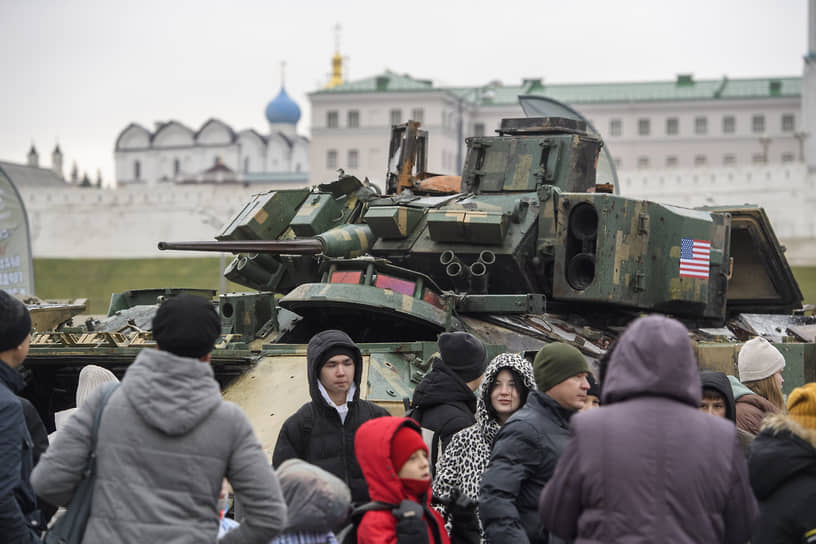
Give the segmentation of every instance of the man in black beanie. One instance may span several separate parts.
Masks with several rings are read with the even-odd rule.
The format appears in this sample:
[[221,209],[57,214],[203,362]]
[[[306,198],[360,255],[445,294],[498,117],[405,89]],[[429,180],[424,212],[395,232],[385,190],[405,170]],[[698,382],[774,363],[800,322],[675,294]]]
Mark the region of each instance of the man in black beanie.
[[17,370],[28,354],[30,341],[31,321],[27,306],[4,291],[0,289],[0,534],[3,542],[26,543],[40,543],[37,533],[40,526],[40,516],[34,492],[29,480],[33,465],[32,450],[33,444],[25,422],[22,405],[15,393],[24,387],[23,377]]
[[[158,349],[142,349],[103,408],[96,449],[97,478],[84,541],[129,543],[156,542],[215,542],[219,524],[218,498],[225,476],[241,500],[247,517],[242,524],[218,541],[267,543],[283,530],[286,520],[286,506],[276,477],[246,415],[237,405],[223,400],[210,363],[210,354],[221,331],[220,318],[210,302],[199,296],[181,295],[164,300],[155,314],[152,330]],[[67,505],[81,479],[90,452],[93,421],[107,387],[96,388],[59,431],[32,474],[32,484],[40,496],[54,504]]]
[[347,334],[339,330],[326,330],[312,336],[307,348],[307,371],[311,401],[306,403],[283,423],[273,454],[273,464],[276,468],[288,459],[297,458],[313,464],[344,480],[351,490],[352,500],[355,504],[361,504],[369,501],[368,488],[354,452],[354,437],[357,430],[363,423],[373,418],[390,415],[385,409],[371,402],[359,398],[363,368],[361,351]]
[[438,340],[439,354],[434,356],[432,369],[415,389],[412,401],[411,417],[418,421],[422,428],[423,435],[430,452],[430,465],[433,473],[437,461],[455,433],[475,423],[476,399],[474,391],[478,388],[488,362],[487,350],[482,342],[470,333],[459,331],[440,335]]

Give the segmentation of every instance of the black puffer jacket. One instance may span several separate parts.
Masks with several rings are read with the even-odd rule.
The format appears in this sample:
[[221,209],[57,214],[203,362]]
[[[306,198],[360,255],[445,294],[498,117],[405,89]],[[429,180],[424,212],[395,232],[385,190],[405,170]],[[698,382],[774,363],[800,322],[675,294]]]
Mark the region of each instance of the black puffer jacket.
[[759,502],[761,515],[751,539],[752,544],[767,544],[811,542],[804,537],[809,533],[816,537],[816,430],[806,429],[790,418],[780,414],[774,414],[767,417],[760,433],[753,442],[749,466],[751,485]]
[[539,525],[538,505],[539,497],[543,488],[553,475],[557,462],[567,445],[569,438],[568,423],[573,412],[564,408],[543,392],[534,391],[529,394],[526,404],[507,421],[497,433],[489,463],[482,476],[479,507],[481,520],[488,542],[539,543],[547,544],[549,536]]
[[[374,418],[389,415],[385,409],[375,404],[359,398],[362,370],[362,359],[359,349],[349,337],[341,331],[329,330],[317,334],[311,339],[308,354],[308,376],[310,393],[312,401],[305,404],[283,423],[273,454],[273,464],[276,468],[287,459],[298,458],[313,464],[341,478],[350,487],[353,503],[363,503],[369,500],[367,486],[354,452],[354,437],[357,430],[364,422]],[[339,345],[354,352],[355,366],[354,382],[357,387],[352,401],[347,404],[349,409],[344,424],[335,408],[327,404],[318,387],[318,379],[327,351]]]
[[30,483],[30,476],[33,464],[32,457],[33,443],[26,426],[22,407],[19,398],[14,394],[23,387],[23,376],[0,360],[0,542],[18,543],[23,544],[41,542],[32,528],[40,525],[40,514],[37,508],[34,492]]
[[[476,423],[475,415],[477,400],[473,392],[457,374],[442,362],[441,358],[434,356],[432,369],[415,389],[412,401],[413,412],[412,417],[417,420],[422,428],[435,432],[441,445],[441,452],[445,449],[455,433]],[[435,467],[438,460],[439,448],[431,452],[431,466]]]

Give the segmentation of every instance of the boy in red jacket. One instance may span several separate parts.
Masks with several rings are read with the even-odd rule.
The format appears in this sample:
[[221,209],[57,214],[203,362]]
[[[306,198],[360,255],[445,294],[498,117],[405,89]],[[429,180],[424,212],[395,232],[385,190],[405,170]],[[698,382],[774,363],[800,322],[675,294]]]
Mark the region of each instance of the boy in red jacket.
[[394,508],[366,512],[358,528],[357,535],[359,544],[400,544],[404,542],[438,544],[450,544],[441,516],[430,507],[430,469],[428,459],[428,450],[422,438],[418,424],[411,418],[383,417],[365,422],[358,430],[355,437],[355,452],[368,486],[371,500],[392,504]]

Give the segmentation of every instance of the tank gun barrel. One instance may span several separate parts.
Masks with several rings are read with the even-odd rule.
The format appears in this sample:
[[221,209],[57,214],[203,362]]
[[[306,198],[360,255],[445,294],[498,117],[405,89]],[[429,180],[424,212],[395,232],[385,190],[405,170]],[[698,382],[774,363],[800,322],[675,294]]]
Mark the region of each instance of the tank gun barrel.
[[176,250],[217,252],[252,253],[278,255],[311,255],[322,254],[329,257],[356,257],[366,252],[376,239],[368,225],[364,224],[347,224],[322,233],[312,238],[301,238],[290,240],[254,240],[159,242],[157,247],[161,250]]
[[318,239],[297,239],[295,240],[276,240],[272,241],[256,240],[226,241],[192,241],[170,242],[160,241],[158,245],[158,250],[173,250],[217,252],[278,254],[319,254],[324,252],[324,244]]

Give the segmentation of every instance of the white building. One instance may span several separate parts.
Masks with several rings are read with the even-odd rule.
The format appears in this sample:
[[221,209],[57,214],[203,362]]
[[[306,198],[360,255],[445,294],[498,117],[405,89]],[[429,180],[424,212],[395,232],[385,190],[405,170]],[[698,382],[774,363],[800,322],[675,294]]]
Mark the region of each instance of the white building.
[[660,169],[739,167],[806,162],[811,169],[816,168],[816,0],[809,0],[809,39],[802,76],[697,80],[690,74],[679,74],[673,81],[571,84],[550,84],[538,79],[526,79],[517,85],[504,85],[496,81],[477,87],[440,87],[427,80],[390,72],[355,81],[339,82],[310,94],[312,133],[310,171],[313,183],[336,177],[337,168],[381,182],[385,176],[390,126],[413,118],[429,132],[428,169],[437,173],[456,174],[462,169],[464,137],[493,133],[502,118],[524,116],[518,101],[520,95],[538,95],[553,98],[578,110],[598,129],[621,172]]
[[331,178],[338,167],[355,174],[385,176],[389,126],[410,119],[421,121],[423,128],[429,131],[428,170],[441,173],[457,173],[462,166],[463,137],[493,133],[502,118],[524,116],[517,99],[521,95],[543,95],[566,103],[583,113],[601,134],[620,170],[760,165],[802,162],[808,133],[816,134],[816,127],[802,127],[802,77],[744,79],[696,80],[690,75],[680,75],[673,81],[639,83],[545,84],[539,79],[524,80],[521,85],[500,85],[497,81],[478,88],[437,88],[431,82],[388,72],[381,75],[311,93],[312,117],[311,172],[314,179]]
[[296,127],[301,115],[299,107],[281,87],[279,95],[267,105],[265,112],[269,127],[268,134],[263,134],[253,129],[245,129],[237,132],[223,121],[211,118],[196,131],[177,121],[158,122],[153,132],[135,122],[130,124],[117,136],[114,153],[116,185],[140,184],[153,185],[166,182],[179,184],[202,183],[215,183],[266,184],[281,181],[299,181],[305,184],[308,180],[309,140],[297,134]]

